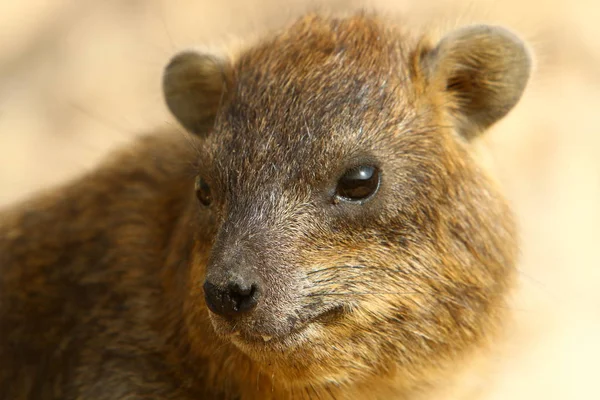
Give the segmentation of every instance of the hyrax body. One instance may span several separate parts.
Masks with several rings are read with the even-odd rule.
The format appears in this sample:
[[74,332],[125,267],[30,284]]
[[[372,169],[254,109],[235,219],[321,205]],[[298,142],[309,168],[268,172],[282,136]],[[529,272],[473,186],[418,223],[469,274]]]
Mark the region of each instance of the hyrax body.
[[164,87],[168,107],[194,136],[191,140],[174,131],[152,134],[74,182],[0,213],[0,399],[293,399],[316,398],[356,399],[423,398],[447,379],[497,332],[514,271],[517,246],[511,212],[493,183],[475,163],[470,152],[471,140],[507,113],[519,100],[529,75],[530,59],[521,41],[500,27],[474,26],[459,29],[436,43],[374,17],[362,15],[339,19],[308,15],[278,34],[231,59],[189,52],[176,56],[165,70]]

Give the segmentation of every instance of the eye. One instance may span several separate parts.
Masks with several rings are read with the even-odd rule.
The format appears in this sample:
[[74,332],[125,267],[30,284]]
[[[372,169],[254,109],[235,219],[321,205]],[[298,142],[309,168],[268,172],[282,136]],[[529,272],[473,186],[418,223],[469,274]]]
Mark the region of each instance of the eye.
[[345,172],[338,182],[335,196],[341,200],[349,202],[363,202],[375,194],[379,188],[380,182],[380,174],[378,168],[373,166],[363,165],[352,168]]
[[195,183],[195,189],[196,195],[201,204],[207,207],[211,204],[212,199],[210,187],[208,185],[201,177],[197,177]]

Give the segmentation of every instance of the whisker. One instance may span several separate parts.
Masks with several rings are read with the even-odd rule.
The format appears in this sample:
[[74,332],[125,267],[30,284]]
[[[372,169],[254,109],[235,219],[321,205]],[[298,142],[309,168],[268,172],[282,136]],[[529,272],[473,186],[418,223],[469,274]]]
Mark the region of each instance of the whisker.
[[388,292],[347,292],[325,293],[311,293],[306,295],[306,297],[335,296],[350,296],[354,295],[358,296],[377,295],[382,295],[405,294],[421,294],[424,292],[416,291],[392,291]]
[[201,154],[200,148],[198,147],[198,143],[194,136],[186,130],[182,128],[174,123],[169,124],[180,134],[185,138],[188,143],[192,148],[195,152],[197,156],[200,156]]
[[357,266],[347,265],[344,265],[340,266],[336,266],[328,267],[321,269],[307,272],[306,275],[312,275],[318,273],[320,273],[331,270],[346,269],[365,269],[369,267],[365,266]]
[[517,268],[516,270],[519,275],[525,278],[531,283],[539,289],[548,294],[553,296],[556,293],[551,292],[546,284],[539,280],[535,278],[521,269]]
[[336,400],[336,397],[329,386],[326,386],[325,389],[329,395],[332,400]]

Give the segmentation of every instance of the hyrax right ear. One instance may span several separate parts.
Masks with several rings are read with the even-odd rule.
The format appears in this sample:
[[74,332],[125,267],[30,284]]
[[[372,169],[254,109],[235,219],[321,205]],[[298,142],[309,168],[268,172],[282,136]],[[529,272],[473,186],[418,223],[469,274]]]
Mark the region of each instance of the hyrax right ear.
[[163,77],[163,93],[169,109],[179,122],[189,131],[202,136],[207,135],[212,127],[226,87],[229,68],[229,63],[214,56],[188,51],[180,53],[173,58],[165,69]]
[[455,119],[458,132],[469,141],[508,113],[516,104],[521,97],[530,76],[531,58],[523,42],[512,33],[501,27],[479,25],[460,29],[444,37],[435,48],[421,54],[421,66],[430,85],[434,85],[436,91],[442,91],[446,95],[444,102],[449,105],[451,113]]

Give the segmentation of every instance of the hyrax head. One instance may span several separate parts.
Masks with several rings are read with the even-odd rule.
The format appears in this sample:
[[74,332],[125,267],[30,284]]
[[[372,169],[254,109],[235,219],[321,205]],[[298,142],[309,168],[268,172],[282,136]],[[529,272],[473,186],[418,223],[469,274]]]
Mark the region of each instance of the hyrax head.
[[530,57],[521,41],[502,27],[473,26],[457,30],[434,44],[368,16],[360,15],[345,20],[307,16],[269,40],[242,53],[235,61],[192,52],[179,53],[170,63],[163,78],[167,105],[183,126],[202,137],[196,192],[200,203],[197,213],[209,214],[215,222],[215,236],[208,262],[192,266],[190,279],[201,281],[205,292],[188,294],[198,308],[208,306],[214,330],[249,356],[269,375],[281,376],[288,382],[347,382],[396,370],[415,377],[428,368],[436,368],[477,344],[494,330],[510,282],[517,252],[511,213],[492,183],[478,167],[469,153],[470,141],[503,116],[519,101],[530,73]]

